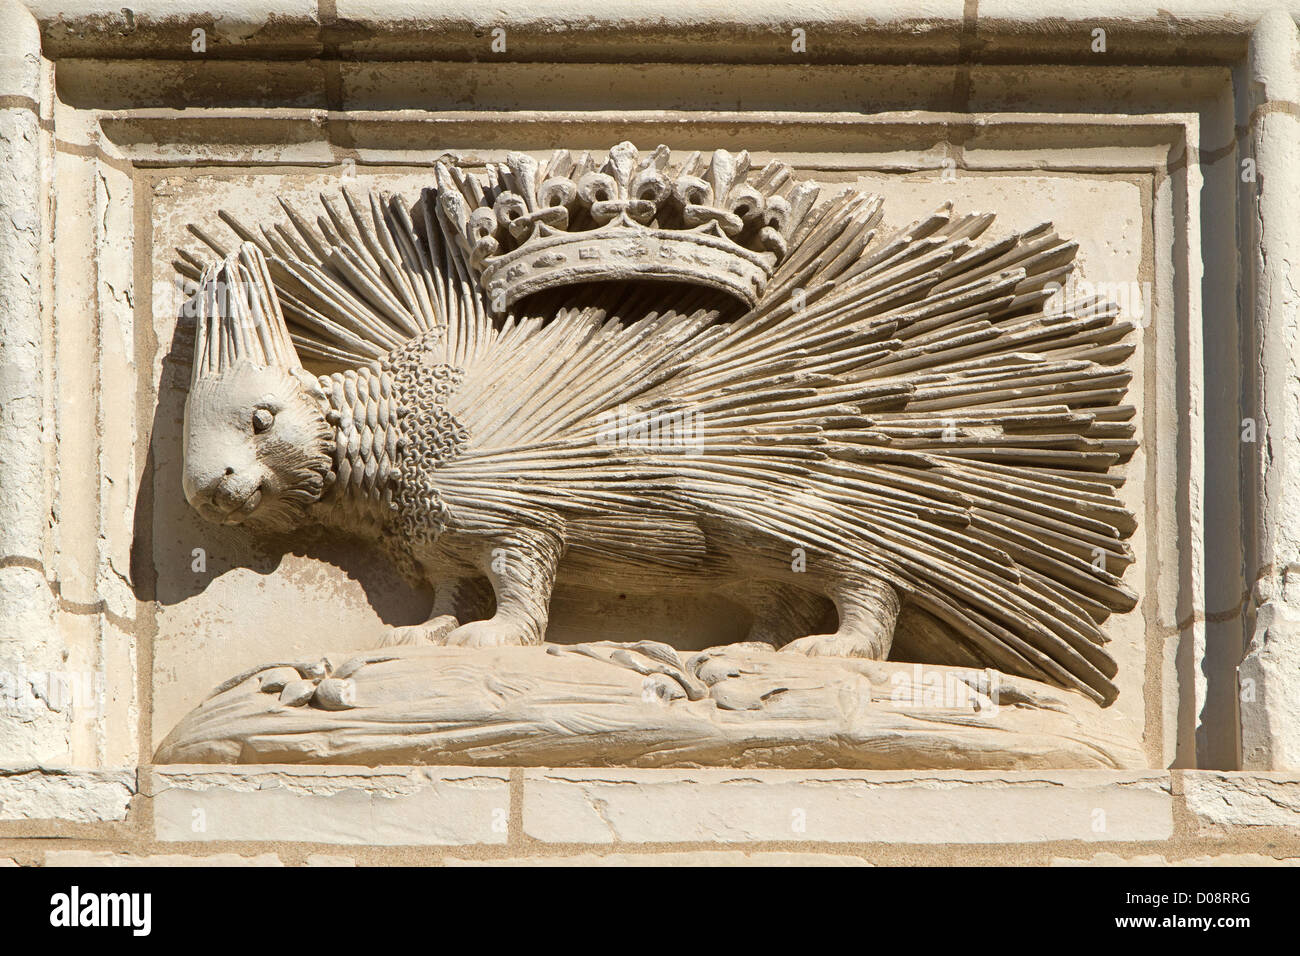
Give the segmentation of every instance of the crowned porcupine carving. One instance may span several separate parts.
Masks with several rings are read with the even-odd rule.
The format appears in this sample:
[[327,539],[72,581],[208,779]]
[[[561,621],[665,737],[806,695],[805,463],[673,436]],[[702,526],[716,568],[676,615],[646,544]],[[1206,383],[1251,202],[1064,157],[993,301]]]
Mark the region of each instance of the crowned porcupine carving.
[[315,225],[286,203],[289,222],[252,230],[221,214],[241,242],[235,250],[193,229],[223,260],[205,269],[188,253],[178,267],[201,282],[192,386],[186,409],[184,493],[206,519],[279,533],[311,522],[373,540],[410,576],[436,589],[429,622],[395,630],[393,640],[472,645],[540,643],[556,579],[605,589],[719,593],[753,611],[752,639],[809,654],[903,659],[986,666],[1063,685],[1108,704],[1116,693],[1099,623],[1137,600],[1120,582],[1135,521],[1117,500],[1111,468],[1134,451],[1133,408],[1124,405],[1128,325],[1102,300],[1078,300],[1045,314],[1045,303],[1068,275],[1076,249],[1045,225],[995,241],[982,239],[993,215],[955,215],[948,206],[888,237],[878,237],[882,200],[850,190],[822,201],[781,162],[751,172],[747,154],[694,154],[675,164],[663,146],[647,156],[622,143],[602,159],[559,152],[545,165],[519,153],[474,174],[445,159],[414,206],[393,197],[326,197]]

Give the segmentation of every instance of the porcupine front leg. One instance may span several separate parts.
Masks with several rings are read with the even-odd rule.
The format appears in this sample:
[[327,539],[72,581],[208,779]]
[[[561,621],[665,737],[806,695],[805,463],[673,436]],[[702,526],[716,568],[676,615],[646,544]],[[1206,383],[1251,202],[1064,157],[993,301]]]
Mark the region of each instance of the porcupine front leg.
[[483,539],[475,548],[472,557],[486,575],[496,596],[496,611],[491,618],[461,625],[447,635],[445,643],[450,646],[484,647],[491,646],[540,644],[543,640],[549,616],[549,604],[559,561],[563,552],[563,542],[552,532],[523,528],[500,536]]
[[447,636],[464,622],[480,619],[488,614],[491,606],[491,590],[486,580],[478,575],[455,575],[439,579],[434,585],[434,600],[427,620],[419,624],[393,627],[388,630],[380,646],[443,644]]

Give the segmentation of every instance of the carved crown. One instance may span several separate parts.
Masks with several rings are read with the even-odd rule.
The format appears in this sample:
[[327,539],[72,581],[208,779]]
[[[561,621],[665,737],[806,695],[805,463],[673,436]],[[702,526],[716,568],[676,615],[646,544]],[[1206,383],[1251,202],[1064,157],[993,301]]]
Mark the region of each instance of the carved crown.
[[668,148],[661,145],[645,157],[629,142],[615,145],[600,164],[587,153],[575,160],[566,150],[557,151],[545,166],[525,153],[509,153],[504,164],[489,164],[484,174],[473,175],[445,158],[436,164],[440,212],[447,217],[495,313],[533,293],[577,283],[641,279],[679,282],[722,290],[753,307],[813,204],[818,188],[811,183],[795,183],[789,165],[772,161],[749,180],[751,164],[748,152],[691,153],[681,164],[672,164]]

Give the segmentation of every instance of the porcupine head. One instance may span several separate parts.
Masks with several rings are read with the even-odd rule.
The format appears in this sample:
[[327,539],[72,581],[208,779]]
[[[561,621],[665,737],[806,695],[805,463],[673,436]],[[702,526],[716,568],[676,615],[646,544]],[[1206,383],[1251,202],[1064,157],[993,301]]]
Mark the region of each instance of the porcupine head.
[[287,532],[302,524],[311,505],[321,498],[333,480],[334,432],[326,419],[327,400],[316,379],[302,368],[276,303],[265,291],[271,287],[264,260],[256,250],[247,246],[205,275],[198,298],[194,361],[191,385],[185,408],[183,489],[188,502],[207,520],[222,524],[242,524],[264,532]]

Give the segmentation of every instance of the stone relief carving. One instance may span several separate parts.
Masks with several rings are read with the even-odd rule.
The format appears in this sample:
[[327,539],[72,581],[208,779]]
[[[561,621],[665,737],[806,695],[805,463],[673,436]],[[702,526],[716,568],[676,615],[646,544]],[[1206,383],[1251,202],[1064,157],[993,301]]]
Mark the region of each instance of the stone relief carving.
[[[826,196],[779,161],[751,170],[748,154],[641,152],[623,142],[602,158],[559,151],[546,164],[518,153],[477,173],[442,159],[422,196],[326,195],[316,222],[284,202],[288,222],[251,229],[223,213],[236,247],[198,231],[220,260],[181,264],[200,283],[193,374],[185,415],[184,495],[204,518],[278,536],[316,525],[379,547],[406,577],[435,589],[428,621],[393,628],[374,654],[270,664],[227,680],[162,743],[158,761],[264,761],[702,764],[884,767],[1131,766],[1141,758],[1095,719],[1117,694],[1102,622],[1138,600],[1122,581],[1135,519],[1117,500],[1114,467],[1135,451],[1133,408],[1124,403],[1131,327],[1112,304],[1092,297],[1046,307],[1071,270],[1076,247],[1046,225],[988,240],[993,215],[939,210],[891,235],[880,235],[882,200],[850,189]],[[633,644],[544,645],[551,591],[558,579],[608,590],[722,595],[754,616],[747,642],[687,655],[660,633]],[[927,699],[921,666],[943,665],[969,693],[964,706]]]

